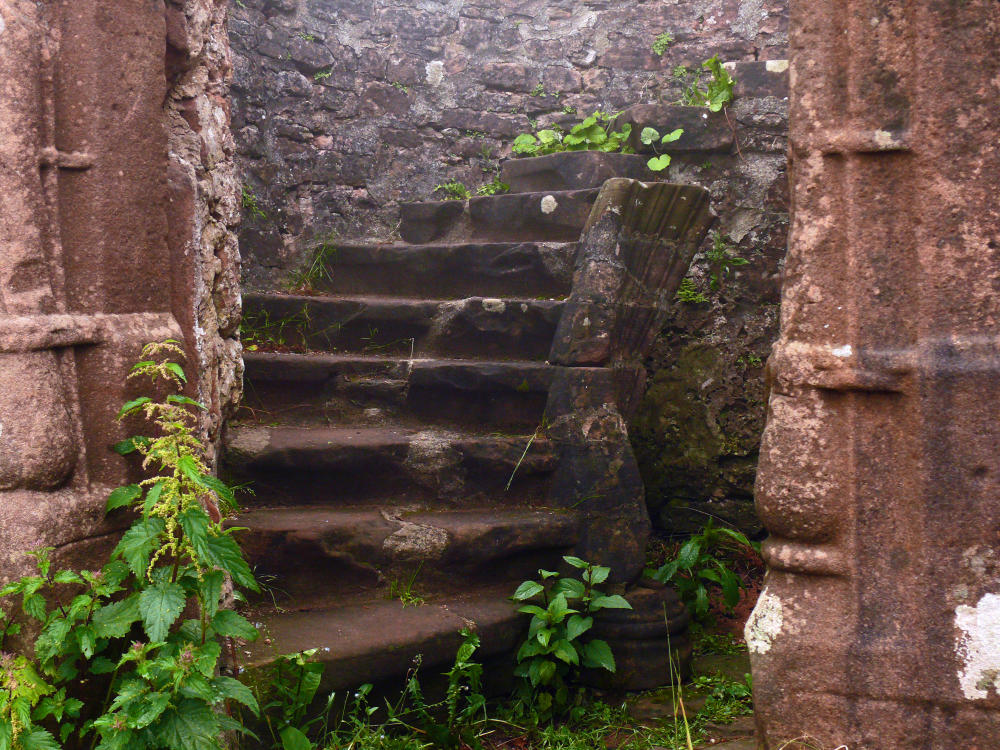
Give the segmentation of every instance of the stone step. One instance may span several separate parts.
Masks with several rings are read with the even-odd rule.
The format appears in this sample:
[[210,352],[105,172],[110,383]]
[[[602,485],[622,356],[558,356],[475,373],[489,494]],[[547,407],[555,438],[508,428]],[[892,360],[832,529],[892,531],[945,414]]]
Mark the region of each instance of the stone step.
[[516,193],[527,192],[576,190],[600,187],[608,178],[623,177],[644,181],[662,180],[662,174],[648,170],[647,163],[650,157],[631,154],[607,153],[596,151],[568,151],[543,156],[507,159],[502,166],[501,181],[510,185],[511,191]]
[[428,592],[454,589],[455,580],[467,586],[477,581],[509,582],[511,591],[523,579],[535,575],[538,567],[566,552],[578,538],[578,519],[572,512],[528,509],[423,510],[404,506],[387,505],[380,507],[291,507],[245,510],[228,524],[247,529],[238,533],[244,553],[258,575],[296,602],[321,602],[349,591],[369,590],[388,583],[403,584],[415,594],[426,596]]
[[461,242],[475,240],[486,242],[542,241],[551,242],[577,242],[598,192],[597,188],[587,190],[516,193],[472,198],[465,201],[443,201],[400,204],[401,217],[400,234],[404,241],[416,244],[436,242]]
[[346,427],[332,428],[267,426],[231,422],[226,434],[222,470],[229,481],[249,484],[255,495],[252,504],[265,506],[284,505],[375,504],[391,496],[395,504],[434,503],[436,507],[471,507],[488,503],[513,506],[544,502],[557,459],[555,448],[547,439],[530,435],[474,434],[429,429],[421,430],[396,427]]
[[404,676],[419,655],[421,659],[421,677],[436,675],[452,664],[461,641],[460,630],[473,627],[482,641],[475,660],[481,663],[501,655],[510,657],[524,635],[526,619],[507,598],[511,592],[505,588],[490,588],[437,599],[418,606],[405,606],[398,600],[349,599],[337,607],[307,611],[292,611],[262,615],[253,619],[261,626],[262,638],[246,646],[244,663],[251,671],[265,666],[278,655],[316,649],[315,659],[325,665],[320,689],[323,695],[330,691],[356,688],[361,682],[380,683]]
[[451,300],[375,297],[343,297],[249,293],[243,295],[244,315],[244,340],[276,348],[302,348],[325,351],[351,351],[369,354],[396,354],[410,357],[419,356],[469,357],[505,360],[546,359],[564,303],[557,300],[470,298]]
[[569,293],[577,244],[573,242],[498,242],[494,243],[431,244],[422,245],[338,243],[330,256],[326,274],[314,282],[315,290],[333,294],[411,296],[446,299],[474,296],[501,296],[561,298]]
[[409,359],[361,355],[274,353],[255,352],[245,355],[245,395],[240,418],[299,425],[318,424],[380,425],[389,422],[410,426],[427,425],[480,426],[487,423],[497,429],[533,429],[540,423],[555,368],[542,362],[504,362],[471,360]]

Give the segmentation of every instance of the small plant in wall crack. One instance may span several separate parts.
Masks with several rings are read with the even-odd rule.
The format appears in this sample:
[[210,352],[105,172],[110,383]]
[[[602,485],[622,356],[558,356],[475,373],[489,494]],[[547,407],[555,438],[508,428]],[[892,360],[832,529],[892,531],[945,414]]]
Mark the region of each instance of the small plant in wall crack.
[[604,113],[598,111],[574,126],[567,132],[557,125],[544,129],[538,130],[535,134],[525,133],[518,135],[513,142],[512,150],[515,154],[527,156],[537,156],[566,151],[596,150],[603,152],[634,153],[628,143],[628,137],[631,132],[631,125],[626,122],[619,131],[611,131],[610,126],[619,113]]
[[733,248],[728,237],[719,232],[713,232],[711,236],[712,246],[705,252],[705,257],[709,264],[710,274],[710,288],[717,291],[722,285],[725,279],[732,275],[736,267],[746,265],[749,261],[732,253]]
[[733,92],[735,81],[716,55],[702,63],[702,69],[711,74],[704,88],[700,84],[698,71],[693,71],[683,65],[674,67],[672,77],[684,86],[678,103],[691,106],[703,106],[714,112],[718,112],[735,98]]
[[661,145],[677,141],[683,134],[683,129],[676,129],[671,132],[661,136],[658,130],[652,127],[644,127],[640,134],[640,140],[644,145],[652,146],[654,151],[657,151],[657,155],[649,159],[646,166],[652,171],[662,171],[666,169],[671,162],[671,156],[668,154],[659,154],[657,150],[657,145]]
[[440,192],[443,196],[443,200],[466,200],[472,197],[472,193],[469,190],[462,182],[455,180],[452,180],[435,186],[434,193]]
[[673,35],[669,32],[663,32],[656,37],[651,47],[651,51],[661,58],[663,55],[674,41]]
[[531,713],[543,722],[566,711],[571,704],[570,685],[575,672],[581,667],[596,668],[614,672],[616,667],[610,646],[603,640],[586,636],[594,625],[594,614],[603,609],[630,609],[628,602],[621,595],[605,595],[594,587],[606,581],[610,573],[610,568],[589,563],[577,557],[563,556],[564,562],[580,571],[580,578],[561,576],[555,571],[539,570],[540,581],[528,580],[519,585],[511,598],[524,603],[517,611],[530,616],[528,636],[517,652],[515,674],[524,680],[519,691],[519,704],[526,714]]

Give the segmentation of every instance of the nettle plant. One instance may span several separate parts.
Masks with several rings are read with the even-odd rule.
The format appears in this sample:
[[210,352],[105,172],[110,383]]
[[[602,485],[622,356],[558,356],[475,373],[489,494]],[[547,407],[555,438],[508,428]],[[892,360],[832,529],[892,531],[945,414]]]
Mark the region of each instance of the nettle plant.
[[611,122],[621,113],[606,113],[598,111],[571,128],[567,133],[556,123],[550,128],[538,130],[535,134],[523,133],[516,137],[512,145],[512,151],[517,154],[527,156],[538,156],[567,151],[595,150],[605,152],[635,153],[628,143],[628,138],[631,132],[631,124],[625,123],[620,131],[610,131]]
[[586,636],[594,624],[594,614],[603,609],[631,609],[631,605],[620,595],[605,595],[594,587],[605,582],[610,574],[610,568],[592,564],[573,556],[563,556],[564,562],[581,571],[580,578],[561,576],[555,571],[539,570],[540,581],[528,580],[518,586],[512,597],[515,601],[526,602],[518,611],[531,616],[527,639],[518,650],[515,674],[525,680],[521,688],[520,703],[530,708],[540,720],[547,720],[569,707],[570,697],[568,682],[580,667],[603,669],[614,673],[616,667],[611,649],[606,641]]
[[[142,750],[155,748],[210,750],[222,747],[224,731],[244,731],[223,709],[231,700],[257,713],[257,702],[245,684],[219,673],[223,638],[255,639],[258,631],[243,617],[228,607],[227,579],[248,590],[258,588],[231,530],[222,528],[220,515],[236,506],[231,489],[210,474],[195,430],[201,403],[175,392],[158,401],[144,395],[123,405],[118,419],[141,414],[156,428],[154,436],[132,437],[114,447],[120,454],[139,453],[152,477],[110,492],[106,506],[108,513],[131,509],[136,518],[100,571],[53,570],[49,548],[33,551],[38,571],[0,588],[0,600],[20,599],[22,617],[6,607],[0,611],[0,750],[54,750],[67,743],[104,750]],[[143,348],[143,360],[134,366],[128,378],[147,377],[178,392],[186,382],[182,367],[170,357],[184,357],[177,341],[169,340]],[[31,648],[15,654],[6,651],[12,638],[27,639],[29,632],[36,633]]]

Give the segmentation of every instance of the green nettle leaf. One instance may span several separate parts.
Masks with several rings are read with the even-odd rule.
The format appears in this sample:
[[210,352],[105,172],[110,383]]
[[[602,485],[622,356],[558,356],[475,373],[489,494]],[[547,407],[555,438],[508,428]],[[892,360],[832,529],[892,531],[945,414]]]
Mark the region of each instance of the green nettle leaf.
[[96,633],[93,627],[89,625],[84,625],[74,628],[74,634],[81,652],[87,659],[91,659],[95,652],[97,645]]
[[586,617],[575,614],[568,619],[566,628],[567,640],[572,641],[590,629],[593,625],[593,618],[588,616]]
[[259,634],[246,618],[231,610],[220,610],[214,617],[211,622],[212,627],[218,635],[235,637],[250,641],[255,640]]
[[128,712],[128,725],[134,729],[141,729],[148,726],[161,716],[168,705],[171,697],[169,693],[154,692],[143,696],[142,702],[136,701]]
[[588,568],[590,564],[578,557],[572,556],[563,556],[563,560],[570,565],[581,570]]
[[213,570],[203,574],[198,584],[198,594],[200,597],[205,614],[209,617],[214,617],[217,611],[221,595],[224,578],[224,573],[219,570]]
[[650,145],[660,137],[658,131],[654,128],[648,126],[643,128],[640,134],[640,142],[645,145]]
[[109,674],[113,672],[116,666],[114,662],[105,657],[97,657],[91,662],[90,669],[91,673],[99,675],[102,674]]
[[151,442],[150,438],[141,436],[133,436],[119,442],[112,446],[112,450],[121,455],[128,455],[147,445]]
[[117,488],[110,493],[106,505],[106,513],[120,507],[129,505],[142,495],[142,491],[138,484],[131,484],[129,485]]
[[59,744],[51,733],[44,729],[36,727],[25,731],[18,735],[18,740],[21,750],[61,750]]
[[582,581],[570,578],[561,578],[553,588],[553,593],[563,593],[567,599],[579,599],[585,596],[586,592],[586,588]]
[[226,483],[214,476],[202,474],[197,481],[199,485],[215,493],[221,499],[223,508],[234,508],[237,504],[233,490]]
[[583,574],[584,579],[588,581],[592,585],[600,584],[607,580],[610,574],[610,568],[603,566],[593,566],[593,568]]
[[59,584],[82,584],[85,582],[78,574],[73,571],[67,570],[62,570],[57,572],[53,578],[53,582]]
[[553,655],[568,664],[576,665],[579,664],[579,656],[577,650],[568,640],[562,639],[554,644]]
[[117,418],[121,419],[125,416],[138,410],[143,406],[151,402],[153,400],[149,397],[143,396],[130,401],[124,404],[118,413]]
[[145,499],[143,505],[143,514],[147,516],[158,502],[167,483],[161,481],[154,484],[147,490]]
[[187,379],[183,369],[177,362],[167,362],[164,366],[182,382],[186,383]]
[[141,592],[138,603],[140,613],[142,617],[145,630],[151,641],[156,642],[165,640],[170,628],[179,616],[185,605],[185,595],[182,587],[179,583],[162,582],[149,587]]
[[207,411],[207,407],[200,402],[186,396],[175,394],[171,394],[166,397],[166,402],[181,405],[191,405],[203,411]]
[[282,745],[282,750],[313,750],[313,745],[304,733],[295,727],[287,726],[279,734]]
[[632,609],[631,605],[620,595],[612,595],[608,596],[601,596],[595,597],[591,604],[592,610],[613,608],[611,609]]
[[13,744],[13,728],[10,720],[0,716],[0,750],[10,750]]
[[120,638],[126,635],[134,623],[140,620],[139,601],[139,596],[135,594],[121,601],[106,605],[96,610],[91,621],[98,638]]
[[247,686],[235,679],[223,676],[213,678],[210,684],[218,696],[226,700],[233,700],[249,708],[255,715],[259,715],[259,708],[258,703],[251,690]]
[[512,597],[515,601],[523,601],[531,598],[544,591],[544,587],[536,581],[525,581],[517,587]]
[[64,642],[72,627],[72,622],[62,618],[57,618],[49,622],[40,633],[35,643],[35,654],[39,661],[44,664],[59,653],[64,647]]
[[28,616],[41,621],[45,620],[47,612],[45,598],[38,594],[31,594],[25,593],[22,603],[22,609]]
[[218,735],[218,723],[211,707],[201,700],[188,698],[179,702],[176,707],[170,708],[163,713],[158,724],[157,738],[160,745],[175,750],[216,750],[220,747]]
[[112,554],[113,558],[123,558],[135,576],[142,579],[149,564],[150,555],[158,547],[160,535],[165,531],[165,522],[160,518],[147,518],[136,522],[124,535]]
[[[204,546],[205,558],[230,574],[237,585],[256,592],[259,588],[247,563],[244,558],[238,545],[229,532],[217,535],[209,535]],[[237,529],[230,529],[230,533]]]
[[196,550],[203,549],[207,543],[208,533],[211,524],[211,520],[205,511],[198,507],[191,507],[181,513],[178,520],[185,534]]
[[594,639],[585,644],[582,648],[584,666],[595,668],[603,668],[610,672],[615,672],[616,668],[613,656],[610,648],[606,641],[599,639]]

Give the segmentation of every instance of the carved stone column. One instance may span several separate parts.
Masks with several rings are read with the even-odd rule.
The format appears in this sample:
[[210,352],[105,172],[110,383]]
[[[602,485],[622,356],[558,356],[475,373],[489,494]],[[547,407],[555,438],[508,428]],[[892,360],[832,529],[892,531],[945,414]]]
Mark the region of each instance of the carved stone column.
[[792,738],[810,736],[817,747],[874,750],[1000,747],[1000,296],[1000,151],[997,144],[1000,131],[1000,14],[995,0],[944,2],[922,0],[816,0],[792,2],[791,168],[793,216],[782,309],[782,333],[769,363],[772,391],[757,483],[758,512],[772,534],[763,549],[769,566],[765,589],[747,627],[761,747],[775,750]]

